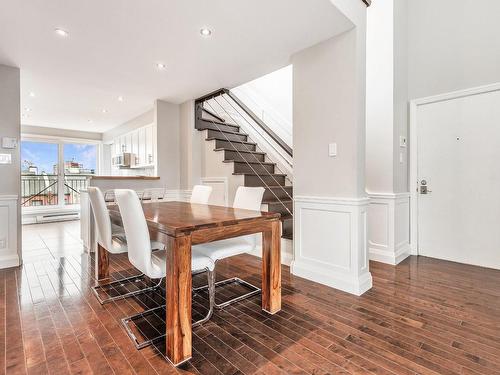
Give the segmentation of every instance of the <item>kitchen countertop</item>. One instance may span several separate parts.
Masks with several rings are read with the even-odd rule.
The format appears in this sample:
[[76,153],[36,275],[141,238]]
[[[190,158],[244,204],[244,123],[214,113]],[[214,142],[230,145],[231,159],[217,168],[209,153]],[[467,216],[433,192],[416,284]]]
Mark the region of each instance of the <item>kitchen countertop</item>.
[[160,178],[161,177],[147,176],[92,176],[91,179],[94,180],[159,180]]

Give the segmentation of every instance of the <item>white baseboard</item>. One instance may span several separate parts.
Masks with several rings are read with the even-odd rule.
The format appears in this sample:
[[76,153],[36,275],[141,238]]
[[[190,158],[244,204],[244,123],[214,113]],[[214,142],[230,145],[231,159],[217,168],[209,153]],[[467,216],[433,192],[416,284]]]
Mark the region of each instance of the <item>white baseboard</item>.
[[18,204],[18,196],[14,195],[0,195],[0,240],[3,245],[0,249],[0,268],[8,268],[20,265],[20,261],[18,253],[18,247],[20,246],[18,233],[20,224],[18,213],[19,209]]
[[393,265],[397,265],[410,255],[409,228],[409,221],[410,215],[409,211],[410,203],[409,205],[410,193],[386,194],[369,194],[370,202],[368,212],[368,244],[370,260],[376,261]]
[[15,267],[19,266],[20,264],[19,256],[16,254],[12,254],[10,255],[4,255],[0,256],[0,269]]
[[369,202],[369,198],[347,198],[325,197],[295,196],[294,201],[294,259],[291,265],[291,272],[295,275],[356,295],[361,295],[372,287],[372,279],[369,269],[367,242],[367,211]]

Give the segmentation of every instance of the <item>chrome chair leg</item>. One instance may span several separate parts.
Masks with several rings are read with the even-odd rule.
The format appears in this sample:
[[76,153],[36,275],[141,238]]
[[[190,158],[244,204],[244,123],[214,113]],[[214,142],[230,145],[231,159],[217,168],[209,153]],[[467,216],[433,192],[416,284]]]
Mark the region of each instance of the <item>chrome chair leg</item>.
[[94,294],[98,300],[101,305],[111,302],[127,298],[144,293],[155,290],[161,285],[162,279],[160,279],[159,283],[150,287],[127,293],[109,298],[103,299],[98,292],[99,289],[107,288],[111,287],[112,288],[116,285],[120,286],[124,286],[124,283],[134,280],[137,282],[141,280],[144,276],[144,273],[139,275],[133,276],[114,281],[110,283],[95,286],[91,288]]
[[[251,290],[251,291],[240,296],[238,296],[222,303],[218,304],[214,303],[214,307],[220,310],[230,305],[253,296],[261,293],[261,289],[254,285],[238,277],[234,277],[232,278],[226,279],[215,283],[215,288],[221,286],[233,283],[237,283],[245,286]],[[192,289],[196,292],[206,290],[209,288],[209,285],[205,285],[203,286]],[[214,278],[215,276],[215,269],[214,271]],[[215,297],[215,291],[214,294]]]
[[[166,309],[166,305],[162,305],[128,317],[121,319],[123,325],[128,335],[134,343],[136,349],[140,350],[165,337],[165,333],[159,336],[143,342],[140,341],[130,328],[129,324],[135,320],[142,318],[150,314],[154,314],[162,309]],[[202,319],[191,324],[193,328],[205,323],[210,320],[213,314],[215,302],[215,273],[212,271],[206,270],[207,274],[209,295],[209,310],[206,316]]]

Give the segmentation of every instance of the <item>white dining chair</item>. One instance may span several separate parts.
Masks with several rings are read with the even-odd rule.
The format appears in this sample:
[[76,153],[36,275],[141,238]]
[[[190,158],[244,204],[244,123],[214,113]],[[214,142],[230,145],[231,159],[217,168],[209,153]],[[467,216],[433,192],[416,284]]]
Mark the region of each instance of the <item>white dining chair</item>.
[[[88,187],[87,189],[89,196],[96,225],[97,231],[97,242],[107,251],[112,254],[118,254],[127,252],[128,248],[125,235],[123,228],[112,224],[106,204],[105,199],[100,189],[96,187]],[[94,286],[92,290],[101,304],[125,298],[151,290],[151,288],[146,288],[122,294],[107,298],[102,298],[99,292],[105,289],[114,288],[116,286],[123,287],[128,282],[135,283],[141,280],[143,274],[120,279],[109,283]],[[155,249],[161,249],[165,246],[158,242],[153,242],[151,246]]]
[[[151,248],[149,232],[148,227],[141,204],[139,199],[133,190],[123,189],[117,189],[115,192],[118,205],[121,213],[127,240],[129,261],[136,268],[151,279],[161,279],[166,277],[167,264],[167,254],[166,250],[153,252]],[[209,320],[212,315],[215,301],[214,293],[215,291],[215,281],[213,272],[215,265],[211,258],[205,256],[196,251],[192,251],[191,264],[192,271],[196,273],[202,270],[207,273],[209,296],[209,313],[202,319],[193,323],[193,327],[199,325]],[[158,307],[121,319],[129,336],[134,342],[137,348],[140,349],[149,345],[154,341],[166,335],[161,335],[141,343],[129,327],[129,323],[148,314],[154,313],[166,306],[158,306]]]
[[[252,251],[256,248],[258,239],[260,238],[260,234],[250,235],[237,237],[194,246],[192,247],[198,253],[211,258],[215,264],[220,260]],[[263,195],[266,190],[262,187],[246,187],[240,186],[237,190],[232,208],[246,209],[256,211],[260,211]],[[257,294],[261,292],[260,288],[238,277],[234,277],[214,283],[216,287],[232,283],[238,283],[247,286],[251,291],[247,293],[231,299],[219,304],[215,304],[216,308],[221,309],[229,305]],[[208,286],[203,286],[195,289],[195,291],[203,290],[208,288]]]
[[190,203],[203,204],[208,204],[213,189],[211,186],[205,185],[194,185],[192,191],[191,197],[190,199]]

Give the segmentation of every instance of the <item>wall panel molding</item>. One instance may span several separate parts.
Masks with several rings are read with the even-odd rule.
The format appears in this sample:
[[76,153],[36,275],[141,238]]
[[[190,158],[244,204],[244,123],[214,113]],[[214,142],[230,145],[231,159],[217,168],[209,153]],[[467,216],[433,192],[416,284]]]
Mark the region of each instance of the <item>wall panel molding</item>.
[[3,246],[0,246],[0,269],[19,266],[20,262],[18,251],[18,195],[0,195],[0,243]]
[[397,265],[410,255],[409,221],[410,193],[402,193],[376,194],[369,194],[370,202],[368,212],[368,243],[370,260],[376,261],[393,265]]
[[369,202],[369,198],[348,198],[298,196],[294,197],[294,230],[295,234],[294,249],[294,259],[291,265],[291,271],[295,275],[357,295],[361,295],[372,287],[372,279],[369,269],[367,243],[367,213]]

